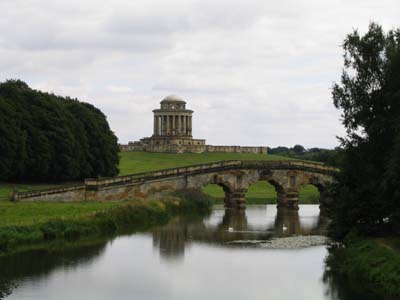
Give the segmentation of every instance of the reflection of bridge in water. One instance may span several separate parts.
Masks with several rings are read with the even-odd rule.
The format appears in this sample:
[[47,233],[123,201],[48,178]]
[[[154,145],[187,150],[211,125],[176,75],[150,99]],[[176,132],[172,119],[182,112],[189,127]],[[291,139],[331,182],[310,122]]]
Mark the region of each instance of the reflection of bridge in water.
[[[296,210],[285,208],[276,208],[271,205],[265,210],[260,209],[260,205],[255,209],[250,207],[246,210],[224,209],[226,210],[215,210],[209,219],[203,219],[191,220],[180,217],[173,220],[168,224],[160,228],[153,231],[153,246],[159,248],[161,256],[166,258],[170,258],[182,256],[186,247],[192,242],[197,242],[211,244],[226,247],[243,247],[244,244],[230,243],[236,241],[261,241],[279,237],[287,237],[297,235],[324,235],[328,222],[327,218],[319,214],[314,212],[303,214]],[[249,219],[257,221],[248,222]],[[267,212],[272,211],[272,215]],[[251,242],[247,245],[251,246]]]

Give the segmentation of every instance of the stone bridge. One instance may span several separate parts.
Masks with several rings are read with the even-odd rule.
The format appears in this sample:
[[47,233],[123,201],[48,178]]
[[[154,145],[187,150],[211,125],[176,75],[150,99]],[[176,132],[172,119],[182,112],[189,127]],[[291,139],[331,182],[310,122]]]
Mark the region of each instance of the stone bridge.
[[260,180],[267,181],[275,187],[277,193],[279,206],[297,207],[299,191],[303,185],[311,184],[317,187],[323,198],[327,185],[333,181],[333,174],[338,170],[321,164],[299,161],[233,161],[224,161],[206,164],[171,169],[106,179],[90,179],[85,182],[87,191],[86,196],[87,200],[116,200],[134,198],[145,198],[151,196],[162,196],[170,192],[185,189],[200,189],[209,184],[216,184],[222,187],[225,193],[225,206],[230,207],[241,208],[245,207],[245,195],[250,185]]
[[222,187],[225,193],[225,207],[245,208],[245,195],[250,185],[261,180],[269,182],[274,186],[277,193],[278,205],[288,207],[297,208],[299,191],[303,185],[311,184],[317,187],[321,196],[321,203],[324,203],[326,188],[333,180],[333,174],[339,171],[335,168],[329,167],[322,164],[302,161],[247,161],[231,160],[162,170],[104,179],[86,179],[84,185],[79,186],[67,187],[45,191],[18,193],[14,196],[15,200],[28,201],[40,200],[45,201],[71,201],[76,200],[99,201],[115,201],[165,196],[177,190],[190,189],[201,189],[209,184],[216,184]]

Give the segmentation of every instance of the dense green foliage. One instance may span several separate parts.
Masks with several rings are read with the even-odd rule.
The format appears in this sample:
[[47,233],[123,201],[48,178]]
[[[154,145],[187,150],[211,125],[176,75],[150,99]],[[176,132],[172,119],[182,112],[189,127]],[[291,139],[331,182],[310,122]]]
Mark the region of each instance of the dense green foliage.
[[181,201],[180,209],[186,212],[194,212],[198,213],[205,214],[211,213],[211,209],[213,204],[212,199],[209,195],[203,192],[196,189],[188,189],[184,190],[176,191],[176,195]]
[[334,232],[337,237],[342,237],[354,227],[363,234],[387,233],[397,228],[400,221],[400,63],[400,30],[384,32],[380,26],[372,23],[367,33],[361,37],[356,30],[347,36],[344,42],[344,69],[340,84],[333,85],[333,98],[335,106],[342,111],[343,123],[347,130],[347,136],[342,139],[344,154],[341,170],[335,187],[336,203],[333,226]]
[[10,80],[0,84],[0,180],[22,180],[45,181],[74,180],[90,177],[118,175],[117,167],[119,158],[117,139],[111,130],[103,113],[92,105],[73,99],[61,97],[31,89],[26,83],[18,80]]
[[[33,244],[59,239],[73,240],[85,237],[99,236],[120,233],[125,231],[140,230],[145,229],[151,226],[165,223],[174,215],[182,213],[208,214],[211,209],[211,202],[207,196],[199,193],[186,192],[182,194],[182,198],[170,198],[158,201],[154,200],[137,201],[114,204],[95,203],[91,205],[103,206],[104,210],[92,209],[93,213],[85,213],[84,208],[86,204],[80,203],[81,211],[77,205],[75,215],[68,213],[60,216],[60,211],[63,207],[62,203],[48,203],[46,209],[57,212],[52,215],[41,216],[40,221],[34,222],[21,222],[18,219],[13,222],[8,222],[6,226],[0,227],[0,255],[6,253],[13,251],[19,246]],[[38,212],[43,214],[43,209],[39,206],[31,207],[30,213],[34,215]],[[26,208],[26,202],[18,204],[21,209]]]
[[301,145],[296,145],[291,148],[283,146],[273,148],[269,148],[269,154],[290,157],[290,158],[320,162],[324,163],[331,166],[336,166],[334,167],[340,166],[341,160],[341,156],[342,152],[340,148],[338,147],[334,149],[326,149],[314,147],[314,148],[307,149]]
[[[363,290],[368,289],[368,291],[377,295],[382,296],[382,299],[400,299],[400,256],[398,252],[390,246],[392,240],[381,240],[366,238],[361,239],[348,237],[345,241],[346,247],[338,246],[332,246],[329,250],[330,254],[327,259],[328,270],[341,279],[346,279],[353,288],[360,286]],[[397,238],[396,243],[400,242]]]

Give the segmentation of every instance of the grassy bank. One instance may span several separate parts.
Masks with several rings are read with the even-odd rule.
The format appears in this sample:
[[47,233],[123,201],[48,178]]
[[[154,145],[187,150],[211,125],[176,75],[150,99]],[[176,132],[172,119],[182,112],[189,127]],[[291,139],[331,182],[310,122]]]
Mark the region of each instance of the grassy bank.
[[57,203],[51,202],[18,202],[0,201],[0,228],[11,226],[29,226],[33,224],[40,224],[46,222],[51,219],[58,218],[62,218],[67,219],[77,217],[83,217],[94,213],[123,205],[123,202],[61,202]]
[[400,238],[395,238],[384,238],[380,239],[374,238],[347,238],[345,241],[345,247],[337,248],[331,250],[327,262],[328,266],[338,275],[346,277],[351,284],[369,290],[384,299],[400,299]]
[[6,216],[7,222],[1,222],[0,231],[0,254],[10,253],[24,246],[59,239],[72,240],[84,237],[92,237],[115,234],[128,230],[139,230],[167,222],[171,216],[182,213],[208,213],[212,207],[209,197],[201,193],[190,191],[180,193],[177,197],[161,200],[153,200],[111,203],[77,203],[73,204],[59,203],[39,203],[35,205],[26,205],[31,203],[14,203],[4,211],[2,211],[0,217]]

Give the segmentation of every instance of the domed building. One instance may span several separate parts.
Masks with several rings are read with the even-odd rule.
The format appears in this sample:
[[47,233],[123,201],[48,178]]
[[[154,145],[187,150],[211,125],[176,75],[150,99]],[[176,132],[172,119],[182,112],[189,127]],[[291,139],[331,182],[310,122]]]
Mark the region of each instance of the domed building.
[[192,134],[192,120],[193,110],[186,109],[186,102],[178,96],[174,95],[169,95],[160,102],[160,108],[153,110],[154,116],[154,122],[153,135],[150,140],[150,144],[155,145],[205,145],[205,140],[201,139],[193,139]]
[[131,142],[127,145],[121,145],[121,151],[136,151],[159,152],[181,153],[188,152],[196,153],[209,152],[237,152],[260,153],[267,153],[267,147],[252,147],[230,146],[218,146],[206,145],[205,139],[193,139],[192,132],[192,124],[193,110],[187,109],[185,100],[178,96],[174,95],[169,95],[160,102],[160,108],[153,110],[154,116],[153,135],[135,142]]

